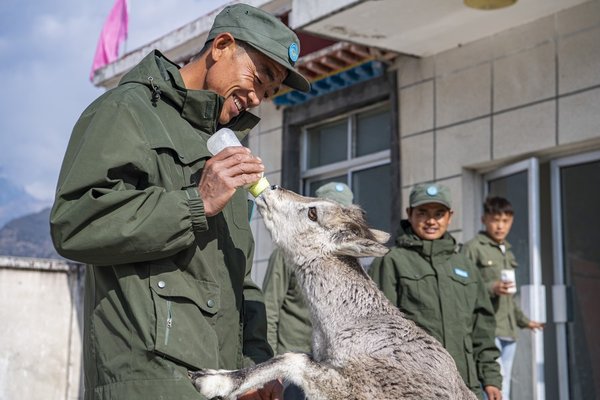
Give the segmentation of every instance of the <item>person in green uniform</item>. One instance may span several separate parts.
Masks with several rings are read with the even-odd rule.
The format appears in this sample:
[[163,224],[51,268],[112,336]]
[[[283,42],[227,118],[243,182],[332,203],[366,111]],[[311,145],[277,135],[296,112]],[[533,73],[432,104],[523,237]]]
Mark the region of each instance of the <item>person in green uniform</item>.
[[482,388],[490,400],[501,400],[501,379],[498,361],[499,352],[494,343],[495,320],[492,306],[478,270],[472,262],[459,252],[459,246],[448,230],[453,214],[449,190],[446,186],[438,184],[419,184],[412,189],[409,196],[408,220],[402,220],[396,243],[386,255],[373,261],[369,273],[389,300],[442,344],[455,360],[458,370],[466,384],[479,398],[483,398]]
[[[285,262],[282,251],[277,247],[271,254],[263,284],[263,289],[267,314],[267,338],[275,354],[283,354],[287,352],[298,352],[311,353],[311,344],[312,326],[307,307],[304,302],[302,290],[297,281],[292,267]],[[352,205],[353,193],[346,184],[339,182],[330,182],[317,189],[315,193],[317,197],[332,200],[344,205]],[[304,395],[298,387],[290,384],[286,387],[284,395],[285,400],[304,399]]]
[[543,324],[529,319],[522,311],[515,300],[516,284],[514,279],[517,263],[510,244],[506,239],[511,229],[514,218],[514,211],[512,205],[507,199],[500,197],[488,197],[484,203],[482,220],[485,230],[480,232],[471,240],[464,245],[463,250],[466,256],[476,264],[480,271],[495,312],[496,322],[495,342],[501,353],[500,362],[503,379],[503,400],[509,400],[510,394],[511,373],[515,354],[519,328],[527,328],[532,330],[543,329]]
[[[87,264],[84,307],[84,363],[85,399],[201,399],[188,376],[188,371],[204,368],[235,369],[270,359],[272,351],[266,339],[266,313],[260,289],[250,279],[254,243],[249,224],[249,209],[244,185],[258,181],[265,167],[246,147],[230,147],[212,156],[206,146],[207,139],[221,127],[229,127],[243,138],[259,119],[247,111],[278,91],[281,85],[308,92],[311,84],[293,69],[300,51],[298,37],[276,17],[243,3],[225,7],[216,17],[202,51],[181,68],[157,51],[153,51],[121,79],[118,86],[99,97],[85,110],[75,125],[62,165],[50,221],[53,243],[61,256]],[[280,398],[282,385],[273,381],[263,389],[247,393],[242,399]]]

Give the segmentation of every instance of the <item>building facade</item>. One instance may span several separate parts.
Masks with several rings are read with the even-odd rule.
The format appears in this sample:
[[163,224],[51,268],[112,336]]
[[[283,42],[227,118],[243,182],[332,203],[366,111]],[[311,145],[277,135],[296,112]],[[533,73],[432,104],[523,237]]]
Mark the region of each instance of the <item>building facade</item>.
[[[481,204],[488,193],[509,197],[517,213],[510,239],[518,260],[518,292],[523,309],[533,319],[547,323],[543,333],[521,332],[513,375],[512,399],[588,399],[600,397],[600,346],[595,339],[600,333],[600,317],[593,307],[600,302],[600,255],[593,230],[600,220],[594,210],[600,199],[600,0],[521,0],[509,8],[494,10],[470,10],[459,1],[427,3],[411,0],[349,1],[284,0],[262,1],[247,1],[280,16],[299,33],[311,51],[302,53],[298,68],[312,79],[314,90],[308,95],[284,91],[254,111],[262,120],[248,138],[248,146],[264,160],[269,181],[310,196],[321,183],[339,179],[349,184],[372,224],[393,234],[404,213],[409,189],[416,183],[439,182],[450,186],[456,210],[450,230],[461,242],[472,238],[480,228]],[[216,11],[123,57],[95,74],[95,85],[114,87],[120,76],[153,48],[158,48],[173,60],[184,64],[202,45]],[[258,213],[251,220],[256,242],[254,279],[261,284],[273,245]]]

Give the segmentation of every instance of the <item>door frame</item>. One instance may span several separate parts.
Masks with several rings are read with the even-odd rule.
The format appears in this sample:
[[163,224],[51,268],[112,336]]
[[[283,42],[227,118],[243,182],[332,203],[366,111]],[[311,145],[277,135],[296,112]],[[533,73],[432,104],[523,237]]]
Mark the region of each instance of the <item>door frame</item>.
[[[522,287],[522,299],[528,307],[524,307],[529,317],[533,320],[546,323],[546,302],[545,289],[542,283],[541,248],[540,219],[540,204],[539,161],[535,156],[503,167],[483,175],[483,182],[482,182],[484,198],[489,194],[488,181],[508,176],[525,171],[528,177],[528,209],[529,213],[528,224],[529,257],[531,283]],[[543,332],[536,332],[532,339],[532,386],[535,399],[545,399],[544,354],[544,345]]]
[[565,283],[565,271],[563,245],[563,239],[561,185],[561,178],[560,173],[562,168],[600,160],[600,151],[589,152],[556,159],[550,162],[551,174],[552,232],[553,244],[553,259],[554,273],[552,290],[553,306],[553,321],[556,327],[556,342],[558,370],[559,400],[570,400],[570,385],[567,335],[568,311],[568,300],[567,287]]

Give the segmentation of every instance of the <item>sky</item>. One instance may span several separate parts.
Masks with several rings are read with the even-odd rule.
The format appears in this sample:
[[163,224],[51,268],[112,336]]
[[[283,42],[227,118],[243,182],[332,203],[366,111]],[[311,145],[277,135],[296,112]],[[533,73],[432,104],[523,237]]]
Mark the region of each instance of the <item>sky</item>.
[[[115,0],[1,0],[0,6],[0,114],[0,176],[23,188],[43,206],[51,206],[60,167],[72,128],[82,111],[105,90],[93,86],[89,79],[92,62],[101,29]],[[224,0],[129,0],[129,32],[125,50],[130,51],[140,47],[167,33],[212,11],[228,1]]]

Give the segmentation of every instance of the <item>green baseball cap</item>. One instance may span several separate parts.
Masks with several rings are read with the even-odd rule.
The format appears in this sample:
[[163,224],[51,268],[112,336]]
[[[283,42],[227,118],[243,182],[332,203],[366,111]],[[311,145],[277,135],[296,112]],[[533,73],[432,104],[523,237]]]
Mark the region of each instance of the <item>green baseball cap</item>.
[[353,200],[353,194],[349,187],[346,184],[338,182],[330,182],[318,188],[315,193],[317,197],[332,200],[346,206],[352,204]]
[[295,70],[294,66],[300,55],[300,41],[294,32],[276,17],[260,9],[244,4],[236,4],[225,7],[216,17],[206,40],[207,41],[213,40],[219,34],[228,32],[236,39],[247,43],[263,54],[284,67],[288,70],[288,74],[283,83],[292,88],[304,92],[310,91],[310,83],[306,78]]
[[421,205],[431,203],[436,203],[444,205],[449,209],[451,209],[451,198],[449,188],[443,185],[435,183],[430,183],[426,184],[419,184],[414,186],[409,195],[409,204],[411,208]]

